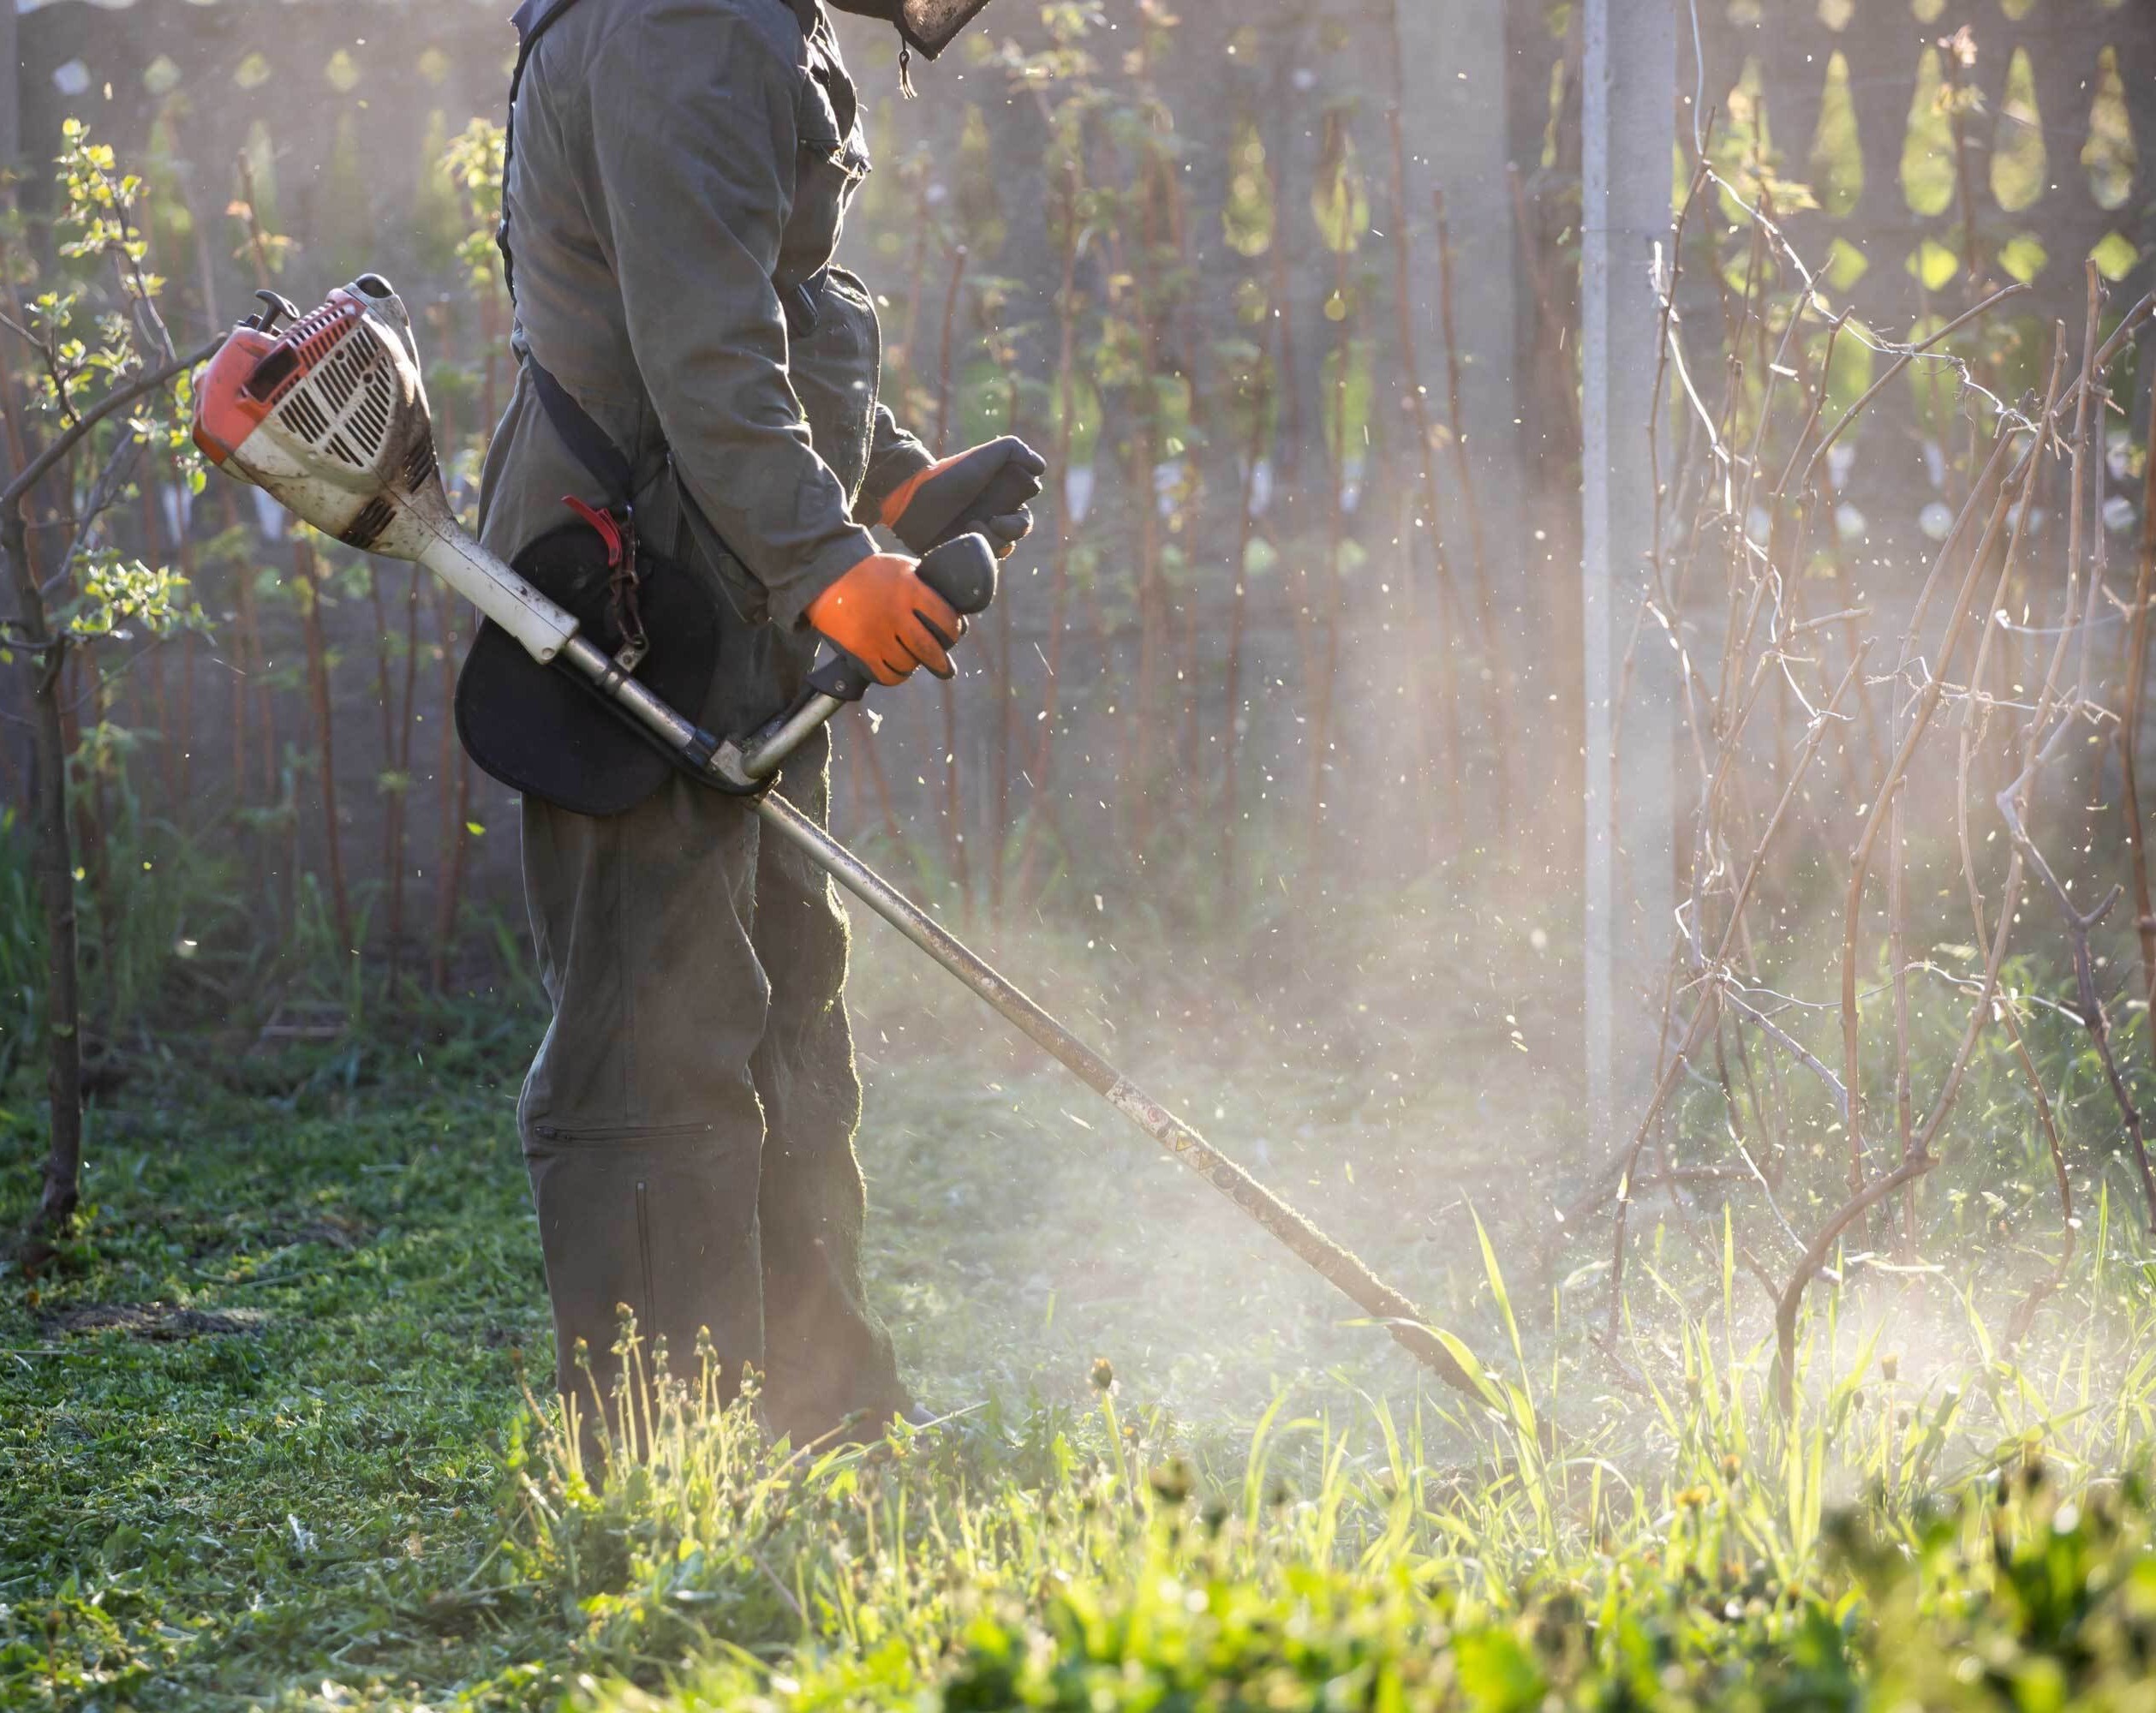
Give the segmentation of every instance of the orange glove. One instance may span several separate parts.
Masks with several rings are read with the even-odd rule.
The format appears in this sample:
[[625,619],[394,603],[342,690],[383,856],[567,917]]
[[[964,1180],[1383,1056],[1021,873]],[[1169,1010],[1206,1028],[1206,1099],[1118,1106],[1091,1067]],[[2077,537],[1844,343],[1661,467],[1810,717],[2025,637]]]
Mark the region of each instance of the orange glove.
[[947,651],[964,632],[964,622],[947,601],[918,576],[916,560],[899,554],[876,553],[857,564],[814,600],[807,609],[807,618],[818,632],[863,666],[881,685],[896,685],[922,666],[941,679],[955,676]]

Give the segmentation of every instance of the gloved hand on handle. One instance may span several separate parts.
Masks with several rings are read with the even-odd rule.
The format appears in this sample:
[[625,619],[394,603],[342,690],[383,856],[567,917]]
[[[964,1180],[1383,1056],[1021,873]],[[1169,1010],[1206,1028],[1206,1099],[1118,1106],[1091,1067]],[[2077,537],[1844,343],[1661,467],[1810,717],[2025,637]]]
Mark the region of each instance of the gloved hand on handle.
[[1029,502],[1041,492],[1047,463],[1021,439],[1007,435],[940,461],[905,482],[883,501],[879,520],[917,554],[960,533],[973,532],[986,536],[1000,558],[1006,558],[1033,525]]
[[810,602],[806,615],[812,628],[860,663],[883,686],[897,685],[920,666],[945,680],[955,676],[947,651],[964,633],[965,622],[947,600],[917,575],[917,561],[903,555],[877,553],[857,564]]

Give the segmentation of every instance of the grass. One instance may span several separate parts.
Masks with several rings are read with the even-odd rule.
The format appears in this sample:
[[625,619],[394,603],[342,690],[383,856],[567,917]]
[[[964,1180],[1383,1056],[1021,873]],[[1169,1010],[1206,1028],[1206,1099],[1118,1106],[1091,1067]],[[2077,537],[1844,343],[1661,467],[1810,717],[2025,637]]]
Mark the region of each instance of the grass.
[[[1259,1029],[1208,971],[1144,988],[1105,946],[1072,954],[1056,992],[1103,1039],[1116,1018],[1219,1047],[1158,1055],[1121,1040],[1147,1083],[1415,1292],[1478,1357],[1479,1400],[1424,1388],[1406,1358],[1067,1082],[1038,1073],[903,960],[863,960],[875,1286],[940,1429],[867,1448],[767,1448],[743,1413],[696,1408],[692,1375],[655,1392],[649,1446],[632,1472],[594,1489],[559,1418],[528,1412],[519,1376],[547,1373],[552,1352],[511,1103],[530,1018],[439,1018],[422,1046],[342,1042],[264,1053],[209,1036],[145,1058],[94,1116],[85,1227],[56,1275],[0,1292],[0,1706],[210,1710],[254,1706],[941,1707],[2144,1706],[2156,1648],[2156,1565],[2139,1468],[2156,1412],[2156,1292],[2146,1241],[2096,1184],[2075,1273],[2012,1352],[1998,1330],[2028,1283],[2010,1244],[1939,1274],[1859,1275],[1859,1291],[1815,1293],[1795,1423],[1776,1413],[1763,1305],[1728,1251],[1718,1278],[1674,1222],[1644,1221],[1619,1363],[1598,1352],[1601,1238],[1556,1252],[1520,1137],[1557,1134],[1533,1078],[1459,1081],[1539,1031],[1532,996],[1454,1000],[1456,1062],[1396,1055],[1397,994],[1367,1012]],[[1935,1253],[2024,1217],[2034,1250],[2040,1198],[1999,1208],[1965,1183],[1936,1197]],[[21,1078],[0,1133],[1,1218],[18,1218],[34,1179],[37,1116]]]
[[[0,1533],[0,1705],[243,1705],[335,1673],[355,1652],[402,1677],[427,1683],[491,1673],[500,1651],[474,1624],[487,1592],[470,1575],[495,1525],[500,1448],[517,1412],[517,1352],[544,1337],[543,1290],[499,1087],[463,1085],[469,1047],[448,1051],[439,1083],[408,1077],[394,1107],[355,1096],[344,1065],[262,1062],[239,1067],[259,1093],[190,1077],[98,1113],[87,1215],[65,1270],[32,1292],[11,1287],[0,1324],[0,1424],[7,1526]],[[224,1316],[247,1330],[171,1340],[67,1329],[93,1304],[158,1304]],[[34,1180],[33,1128],[20,1110],[8,1123],[7,1175],[12,1191]]]

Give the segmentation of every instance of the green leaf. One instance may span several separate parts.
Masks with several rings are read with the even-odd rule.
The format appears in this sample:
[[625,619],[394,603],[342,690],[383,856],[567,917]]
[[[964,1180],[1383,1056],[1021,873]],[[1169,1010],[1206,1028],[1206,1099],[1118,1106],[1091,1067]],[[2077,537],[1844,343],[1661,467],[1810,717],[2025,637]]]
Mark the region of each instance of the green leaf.
[[1954,251],[1930,238],[1926,238],[1905,262],[1906,272],[1921,282],[1927,291],[1940,291],[1955,278],[1961,268],[1961,260]]
[[1526,1361],[1518,1326],[1493,1246],[1478,1213],[1471,1208],[1470,1215],[1474,1225],[1487,1277],[1523,1374],[1526,1370]]
[[1822,210],[1836,218],[1846,217],[1859,203],[1865,180],[1865,170],[1846,57],[1838,49],[1829,57],[1819,114],[1808,158],[1808,170]]
[[1953,200],[1955,182],[1951,128],[1947,110],[1948,91],[1938,48],[1926,46],[1920,56],[1916,82],[1908,114],[1900,170],[1901,182],[1907,206],[1918,214],[1930,216],[1943,213]]
[[[1833,365],[1827,377],[1827,409],[1837,417],[1845,411],[1871,386],[1874,373],[1873,353],[1865,339],[1863,325],[1853,319],[1834,342]],[[1825,360],[1828,336],[1824,331],[1807,340],[1807,352],[1813,366]]]
[[1850,291],[1869,270],[1870,263],[1860,249],[1844,238],[1836,236],[1830,249],[1825,268],[1825,276],[1836,290],[1845,294]]
[[1373,379],[1373,342],[1367,338],[1348,341],[1343,379],[1342,352],[1336,347],[1327,354],[1323,365],[1322,404],[1326,444],[1335,457],[1362,456],[1366,450],[1372,421]]
[[2120,208],[2131,194],[2137,158],[2115,47],[2105,45],[2099,53],[2088,136],[2079,158],[2087,175],[2091,195],[2099,206],[2107,210]]
[[2106,278],[2115,283],[2126,278],[2138,262],[2141,252],[2138,247],[2115,230],[2098,243],[2090,253],[2100,273]]
[[1543,1677],[1524,1645],[1507,1630],[1491,1629],[1461,1636],[1455,1644],[1459,1680],[1469,1704],[1478,1713],[1521,1713],[1541,1704],[1545,1691]]
[[2034,233],[2022,233],[2009,240],[2001,247],[1998,260],[2002,269],[2016,281],[2025,284],[2031,283],[2049,262],[2048,251]]
[[1311,212],[1326,248],[1335,254],[1353,253],[1371,224],[1371,205],[1353,139],[1343,114],[1335,111],[1326,116],[1324,144],[1311,194]]
[[1426,1328],[1446,1350],[1481,1397],[1494,1410],[1503,1412],[1506,1407],[1505,1398],[1469,1347],[1455,1335],[1441,1328],[1430,1327]]
[[2048,160],[2031,60],[2026,47],[2016,47],[2010,63],[2005,88],[1995,120],[1989,180],[1994,198],[2004,210],[2016,213],[2034,204],[2047,187]]
[[1241,255],[1253,258],[1268,253],[1273,242],[1275,221],[1273,191],[1263,146],[1255,122],[1246,118],[1237,128],[1229,151],[1230,178],[1221,215],[1223,235],[1230,248]]

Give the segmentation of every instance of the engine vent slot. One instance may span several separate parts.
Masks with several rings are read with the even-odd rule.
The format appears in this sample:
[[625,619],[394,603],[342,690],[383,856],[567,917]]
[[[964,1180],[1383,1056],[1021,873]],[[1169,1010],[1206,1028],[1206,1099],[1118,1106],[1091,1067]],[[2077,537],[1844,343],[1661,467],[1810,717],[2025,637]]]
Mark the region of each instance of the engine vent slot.
[[331,422],[308,388],[302,387],[290,391],[277,408],[277,414],[282,423],[310,445],[319,445],[331,433]]
[[342,317],[301,346],[302,379],[289,385],[278,409],[282,421],[313,445],[323,445],[341,460],[359,468],[373,468],[386,451],[397,398],[397,383],[389,355],[367,325],[352,317]]
[[353,431],[371,460],[380,453],[387,439],[394,397],[388,375],[377,367],[366,374],[364,384],[347,416],[347,427]]
[[286,343],[297,349],[303,367],[311,369],[320,364],[335,345],[347,325],[359,319],[362,312],[355,302],[331,301],[318,307],[293,325],[286,336]]
[[316,369],[314,379],[340,411],[347,408],[364,384],[371,353],[364,332],[356,332],[341,341]]
[[409,452],[403,471],[404,486],[408,492],[419,493],[434,480],[438,473],[437,456],[432,436],[427,434],[415,441]]
[[360,512],[339,538],[344,544],[360,551],[369,550],[394,521],[394,509],[387,496],[378,494]]

